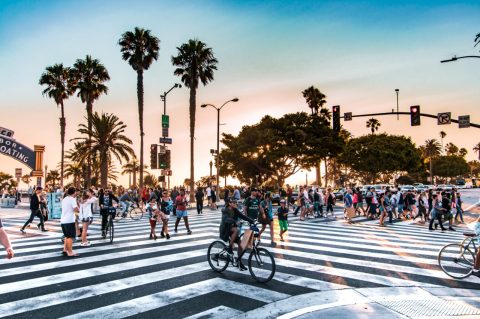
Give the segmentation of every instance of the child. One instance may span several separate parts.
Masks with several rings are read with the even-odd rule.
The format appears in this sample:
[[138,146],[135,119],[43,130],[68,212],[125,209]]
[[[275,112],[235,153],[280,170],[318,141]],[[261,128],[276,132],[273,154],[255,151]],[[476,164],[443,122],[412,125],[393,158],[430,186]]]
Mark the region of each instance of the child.
[[286,203],[284,199],[283,198],[280,202],[280,206],[277,211],[280,230],[280,241],[284,242],[283,235],[288,229],[288,208],[286,207]]
[[156,240],[158,238],[157,237],[155,233],[155,229],[159,216],[160,210],[159,212],[155,197],[152,197],[146,206],[146,210],[148,214],[150,226],[150,234],[149,238],[152,239]]

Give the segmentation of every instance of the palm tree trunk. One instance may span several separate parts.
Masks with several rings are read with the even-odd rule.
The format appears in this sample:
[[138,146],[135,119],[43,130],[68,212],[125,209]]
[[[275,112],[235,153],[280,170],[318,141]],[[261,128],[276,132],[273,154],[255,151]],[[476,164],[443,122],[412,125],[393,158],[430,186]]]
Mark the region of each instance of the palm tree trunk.
[[192,85],[190,89],[190,104],[189,108],[190,114],[190,155],[190,182],[189,180],[190,188],[190,201],[191,203],[195,202],[194,191],[194,186],[195,181],[194,176],[194,140],[195,126],[196,104],[196,88]]
[[107,151],[105,150],[104,149],[100,155],[101,159],[100,173],[101,177],[100,176],[101,182],[101,187],[105,189],[107,187],[108,183],[108,166]]
[[91,184],[92,167],[91,150],[91,141],[92,137],[91,135],[93,123],[92,122],[93,105],[89,98],[88,98],[86,103],[88,127],[89,136],[88,137],[88,145],[89,151],[87,159],[87,179],[86,184],[87,188],[89,188]]
[[319,161],[316,166],[316,183],[319,187],[320,186],[322,185],[321,176],[321,161]]
[[143,86],[143,70],[139,70],[137,73],[137,87],[138,109],[139,114],[140,136],[140,179],[139,184],[141,190],[143,187],[143,177],[144,155],[144,145],[143,114],[144,105]]
[[63,100],[60,105],[61,109],[60,127],[61,129],[61,164],[60,181],[60,185],[63,189],[64,169],[64,152],[65,136],[66,120],[64,114],[64,109]]
[[328,173],[327,163],[327,159],[325,156],[324,160],[325,166],[325,187],[328,187],[328,176],[327,172]]

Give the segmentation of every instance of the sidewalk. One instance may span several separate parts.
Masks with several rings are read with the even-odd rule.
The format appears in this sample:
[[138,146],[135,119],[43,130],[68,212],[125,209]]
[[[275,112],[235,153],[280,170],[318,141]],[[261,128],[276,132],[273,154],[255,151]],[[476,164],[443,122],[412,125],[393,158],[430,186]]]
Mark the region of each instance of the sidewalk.
[[428,285],[421,287],[396,287],[374,288],[341,289],[316,292],[297,296],[269,304],[261,308],[239,315],[236,319],[245,318],[314,319],[320,318],[339,319],[399,319],[412,318],[416,319],[463,318],[480,318],[480,292],[475,290],[450,288]]

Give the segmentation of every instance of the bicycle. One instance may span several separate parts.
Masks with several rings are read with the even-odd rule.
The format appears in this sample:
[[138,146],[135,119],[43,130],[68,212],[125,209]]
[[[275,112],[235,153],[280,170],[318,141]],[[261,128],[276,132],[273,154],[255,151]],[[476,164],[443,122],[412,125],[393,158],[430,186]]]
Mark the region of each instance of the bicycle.
[[138,220],[142,218],[144,213],[143,212],[143,211],[139,206],[134,203],[130,203],[128,209],[124,209],[120,206],[118,206],[116,212],[116,216],[122,219],[124,219],[128,216],[133,220]]
[[[258,247],[260,243],[258,236],[259,230],[256,224],[251,224],[249,229],[254,232],[253,239],[253,244],[248,257],[248,269],[252,277],[258,282],[265,283],[271,280],[274,276],[276,269],[275,260],[272,254],[267,249]],[[207,252],[207,257],[210,267],[216,272],[223,272],[230,264],[234,267],[239,267],[239,258],[235,257],[227,252],[228,245],[221,240],[216,240],[209,245]],[[246,249],[242,255],[242,256],[246,253]],[[240,237],[240,243],[243,234]]]
[[462,279],[466,278],[472,274],[477,252],[479,248],[475,243],[477,235],[474,233],[464,233],[465,239],[460,243],[448,244],[441,248],[438,255],[438,263],[442,270],[449,276],[456,279]]
[[114,217],[114,214],[109,212],[108,218],[105,231],[110,241],[110,243],[113,243],[114,235],[114,225],[113,221]]

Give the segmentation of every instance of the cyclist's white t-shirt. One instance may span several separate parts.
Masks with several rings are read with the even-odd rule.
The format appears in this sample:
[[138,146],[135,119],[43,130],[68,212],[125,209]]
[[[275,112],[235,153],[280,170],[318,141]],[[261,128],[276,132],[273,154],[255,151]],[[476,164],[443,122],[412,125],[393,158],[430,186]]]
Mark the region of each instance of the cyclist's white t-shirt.
[[62,200],[62,204],[61,221],[60,219],[61,224],[75,223],[75,220],[74,209],[78,208],[77,202],[75,198],[71,196],[67,196]]

